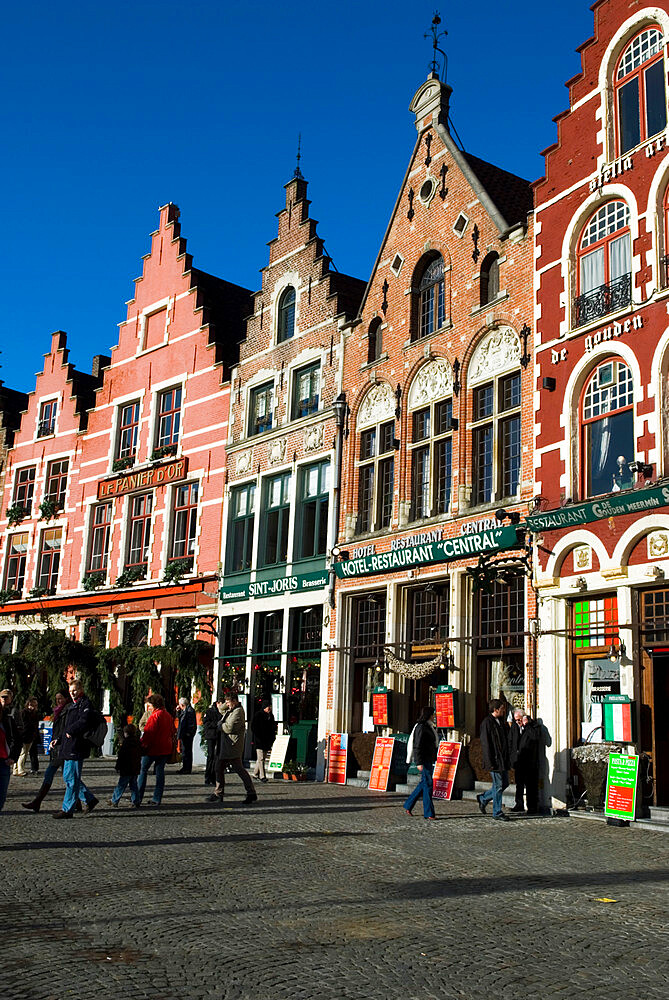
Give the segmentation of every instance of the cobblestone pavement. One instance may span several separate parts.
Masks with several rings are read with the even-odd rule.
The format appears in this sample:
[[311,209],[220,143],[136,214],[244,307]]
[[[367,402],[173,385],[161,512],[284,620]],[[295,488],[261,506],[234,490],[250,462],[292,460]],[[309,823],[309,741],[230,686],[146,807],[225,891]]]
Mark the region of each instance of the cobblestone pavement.
[[168,775],[162,808],[131,810],[125,798],[117,811],[105,804],[115,780],[111,763],[86,764],[85,775],[102,802],[93,813],[57,824],[50,815],[61,804],[55,788],[38,816],[19,807],[39,784],[38,778],[12,779],[7,805],[0,817],[0,848],[4,885],[0,900],[3,939],[0,987],[4,1000],[206,1000],[253,1000],[369,998],[472,998],[515,997],[668,998],[669,944],[667,938],[669,839],[663,834],[572,819],[524,818],[497,824],[468,802],[437,803],[437,823],[407,817],[400,808],[401,798],[318,784],[277,782],[258,786],[259,802],[242,807],[243,789],[236,776],[228,779],[226,805],[206,804],[202,775]]

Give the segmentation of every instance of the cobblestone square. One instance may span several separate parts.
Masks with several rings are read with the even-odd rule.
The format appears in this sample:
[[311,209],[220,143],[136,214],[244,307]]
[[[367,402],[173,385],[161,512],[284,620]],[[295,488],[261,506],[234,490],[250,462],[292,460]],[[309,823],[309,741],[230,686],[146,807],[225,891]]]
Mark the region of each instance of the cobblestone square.
[[400,797],[311,783],[276,782],[258,786],[259,802],[244,808],[242,783],[230,776],[225,806],[206,804],[202,774],[168,775],[162,808],[131,810],[126,797],[116,811],[106,804],[116,778],[111,763],[86,764],[85,777],[102,802],[93,813],[57,824],[51,814],[60,804],[58,781],[37,816],[20,808],[40,779],[13,779],[6,808],[0,817],[5,890],[2,895],[3,949],[2,993],[6,1000],[100,1000],[200,1000],[278,1000],[282,998],[462,998],[519,997],[667,998],[669,975],[667,928],[669,843],[663,834],[570,818],[518,818],[512,823],[495,823],[469,802],[437,803],[437,823],[404,815]]

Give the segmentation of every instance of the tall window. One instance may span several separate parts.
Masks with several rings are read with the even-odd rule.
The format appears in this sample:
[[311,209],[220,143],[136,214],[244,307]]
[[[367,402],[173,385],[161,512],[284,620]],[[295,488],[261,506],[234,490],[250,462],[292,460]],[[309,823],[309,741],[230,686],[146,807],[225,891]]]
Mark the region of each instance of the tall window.
[[8,536],[8,543],[6,561],[4,586],[6,590],[22,591],[25,579],[26,557],[28,546],[28,532],[23,532]]
[[245,677],[245,669],[248,646],[249,616],[247,614],[224,618],[221,622],[222,627],[221,634],[222,662],[226,677],[226,683],[233,685]]
[[251,390],[250,399],[249,427],[248,432],[249,436],[259,434],[272,428],[273,404],[273,383],[270,382]]
[[173,531],[170,559],[177,559],[190,558],[194,555],[197,526],[198,500],[199,484],[195,482],[182,485],[176,487],[174,497],[174,508]]
[[473,504],[482,504],[515,497],[519,490],[521,466],[521,372],[501,376],[473,390]]
[[41,403],[38,425],[37,436],[40,437],[51,435],[55,433],[55,425],[57,409],[57,400],[52,400]]
[[22,468],[17,471],[14,489],[13,500],[13,504],[20,505],[28,514],[31,510],[35,484],[36,466]]
[[418,339],[428,336],[433,333],[444,325],[446,317],[444,264],[443,257],[439,256],[428,265],[423,273],[419,286],[418,324],[412,339]]
[[480,305],[483,306],[493,301],[497,296],[499,292],[499,260],[497,252],[491,252],[484,259],[482,263],[480,275]]
[[629,210],[625,202],[617,200],[608,202],[599,208],[586,224],[581,235],[578,251],[579,294],[575,301],[574,326],[580,326],[629,304],[631,300],[631,250],[629,224]]
[[307,467],[301,470],[298,482],[298,529],[296,533],[295,558],[300,559],[325,554],[327,547],[328,513],[330,481],[330,463],[325,461]]
[[371,322],[368,333],[368,340],[367,363],[370,364],[380,359],[383,350],[382,337],[382,331],[381,329],[382,323],[381,319],[377,317]]
[[416,651],[413,647],[430,646],[441,643],[448,634],[449,618],[449,588],[448,583],[432,584],[410,590],[408,632],[412,646],[412,653]]
[[231,489],[230,516],[230,526],[228,548],[228,571],[233,573],[251,569],[253,549],[255,488],[253,483]]
[[129,539],[126,568],[139,568],[146,569],[148,562],[148,554],[151,524],[152,502],[152,493],[131,497],[130,504]]
[[634,419],[633,412],[633,384],[631,371],[622,361],[610,359],[598,366],[589,380],[583,393],[581,418],[582,432],[582,463],[585,495],[591,497],[632,487],[635,481],[628,465],[635,457]]
[[136,456],[139,422],[139,401],[134,401],[120,406],[118,426],[119,430],[118,444],[116,458],[130,458]]
[[68,459],[61,459],[50,462],[47,468],[47,473],[45,489],[45,499],[51,500],[60,508],[64,508],[67,483],[68,466],[69,464]]
[[618,62],[615,74],[615,83],[617,118],[618,156],[623,154],[664,129],[667,121],[664,58],[664,41],[661,31],[656,27],[649,27],[636,36],[624,50]]
[[412,476],[412,519],[419,519],[448,512],[450,505],[452,466],[452,399],[437,402],[413,413],[412,418],[411,472]]
[[281,295],[278,311],[278,342],[283,342],[293,337],[295,328],[295,305],[296,297],[295,290],[292,286],[288,286]]
[[148,621],[131,621],[123,623],[122,630],[122,641],[123,645],[135,648],[143,647],[148,645],[149,635],[149,625]]
[[264,532],[261,565],[270,565],[286,562],[288,550],[288,536],[290,516],[289,487],[290,473],[283,473],[266,480],[264,486],[264,501],[263,520]]
[[182,393],[181,387],[176,387],[160,394],[159,399],[158,426],[156,440],[156,447],[164,447],[177,444],[179,439]]
[[395,422],[391,420],[376,427],[362,431],[360,435],[358,507],[359,511],[358,528],[359,532],[367,532],[389,527],[391,522],[393,503],[394,471],[394,442]]
[[38,564],[38,571],[36,587],[45,588],[47,592],[51,593],[55,591],[57,583],[62,537],[62,528],[46,529],[42,534]]
[[108,564],[108,557],[111,528],[112,508],[112,503],[110,502],[95,507],[91,527],[90,552],[88,570],[92,572],[106,571]]
[[291,654],[288,661],[287,710],[289,723],[305,720],[315,720],[318,716],[319,695],[323,618],[323,606],[319,605],[314,607],[294,609],[290,614],[289,630]]
[[292,416],[293,420],[308,415],[318,410],[319,400],[320,372],[320,364],[316,362],[297,370],[294,375],[293,392]]

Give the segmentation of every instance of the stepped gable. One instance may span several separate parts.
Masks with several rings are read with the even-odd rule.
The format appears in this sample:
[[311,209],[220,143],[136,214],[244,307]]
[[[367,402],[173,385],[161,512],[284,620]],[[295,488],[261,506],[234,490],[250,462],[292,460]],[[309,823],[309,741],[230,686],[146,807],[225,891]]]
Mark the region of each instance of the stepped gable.
[[28,406],[28,394],[8,387],[0,379],[0,449],[12,447],[14,436],[20,425],[21,416]]

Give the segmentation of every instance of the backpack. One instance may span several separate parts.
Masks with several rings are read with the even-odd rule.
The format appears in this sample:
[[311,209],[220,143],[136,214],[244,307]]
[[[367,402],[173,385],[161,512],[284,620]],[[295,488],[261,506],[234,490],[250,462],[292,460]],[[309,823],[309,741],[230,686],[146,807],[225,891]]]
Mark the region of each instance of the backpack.
[[90,708],[89,719],[90,727],[84,735],[84,739],[88,741],[94,748],[101,749],[105,740],[108,729],[107,723],[102,713],[93,707]]

